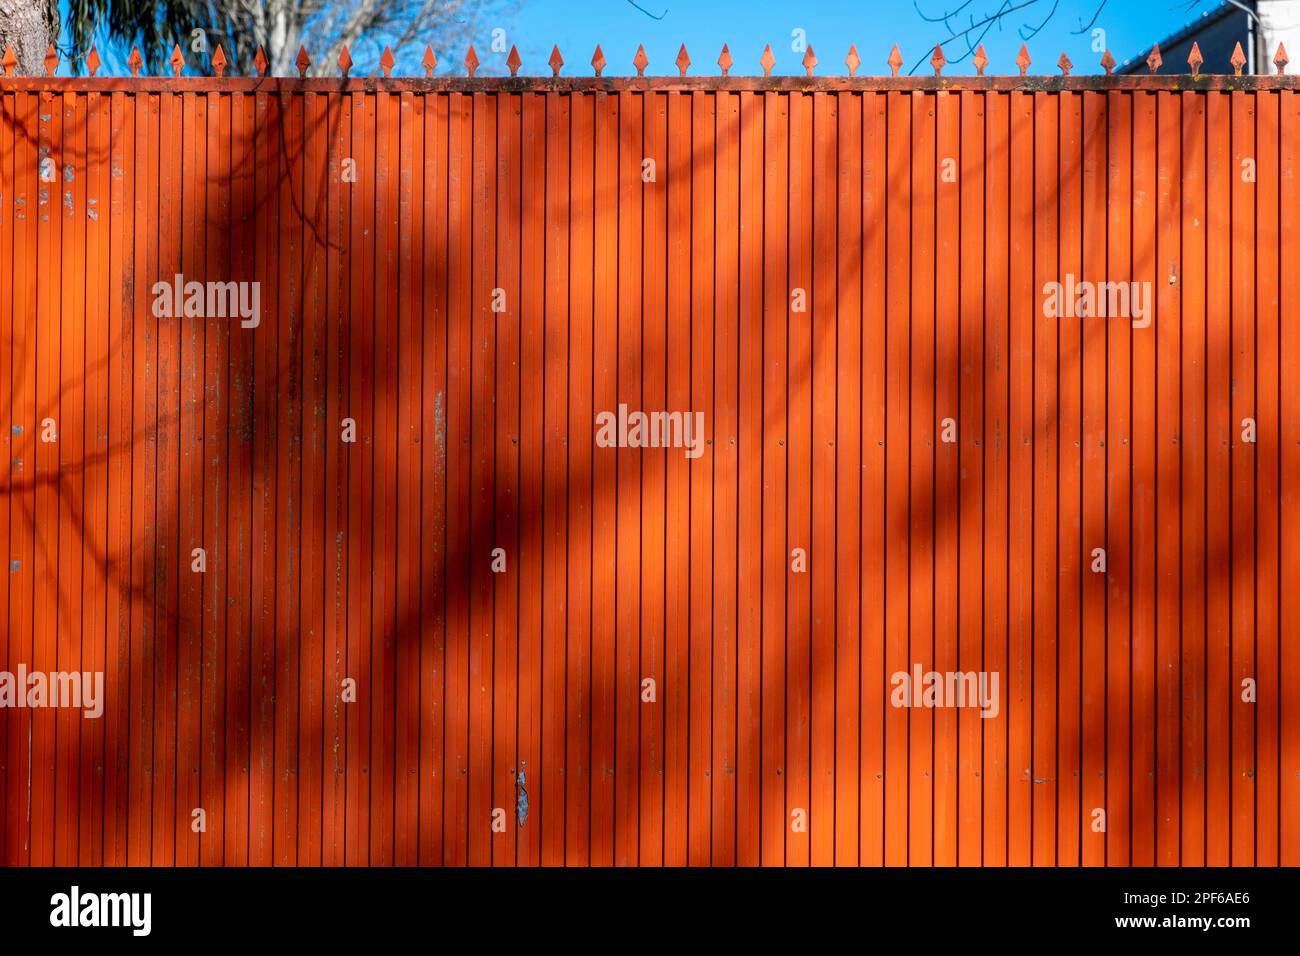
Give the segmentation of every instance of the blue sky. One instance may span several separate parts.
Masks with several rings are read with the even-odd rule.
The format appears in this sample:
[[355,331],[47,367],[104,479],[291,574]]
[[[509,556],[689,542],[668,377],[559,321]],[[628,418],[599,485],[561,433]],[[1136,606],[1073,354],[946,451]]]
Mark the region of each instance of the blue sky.
[[[506,31],[524,58],[523,72],[545,72],[552,43],[558,44],[567,64],[564,72],[590,75],[590,57],[599,41],[608,61],[606,75],[633,73],[632,59],[638,43],[644,43],[651,64],[647,74],[677,73],[673,62],[683,41],[692,59],[691,74],[718,74],[717,57],[725,41],[735,59],[732,74],[758,73],[763,44],[770,43],[777,62],[773,73],[802,73],[802,53],[792,50],[792,30],[803,29],[818,58],[817,74],[847,74],[844,57],[854,42],[863,61],[860,73],[887,73],[886,58],[895,41],[904,55],[904,74],[919,60],[928,61],[934,44],[998,8],[1003,0],[971,0],[950,22],[955,29],[947,32],[943,23],[927,21],[961,5],[962,0],[808,0],[800,3],[781,0],[636,0],[641,10],[625,0],[524,0]],[[1022,26],[1029,32],[1056,8],[1041,31],[1028,41],[1033,73],[1055,73],[1059,54],[1066,51],[1077,73],[1101,73],[1092,32],[1075,33],[1096,14],[1101,0],[1036,0],[1006,17],[982,39],[990,59],[987,73],[1015,73]],[[1104,41],[1119,62],[1143,53],[1155,42],[1220,4],[1218,0],[1202,0],[1189,7],[1186,0],[1106,0],[1092,28],[1105,30]],[[969,58],[946,68],[945,73],[975,73]],[[966,52],[962,40],[944,46],[951,61]],[[932,75],[928,62],[922,62],[917,75]],[[481,57],[490,36],[477,46]],[[1008,0],[1009,7],[1026,0]]]
[[[718,75],[717,59],[724,42],[730,45],[734,75],[757,74],[763,45],[770,42],[776,61],[775,74],[802,74],[802,50],[794,49],[795,31],[801,30],[818,57],[817,75],[846,75],[844,60],[851,42],[856,44],[863,62],[859,74],[887,74],[886,57],[896,41],[905,59],[903,73],[931,74],[928,61],[933,45],[1005,5],[1017,7],[983,36],[991,74],[1016,73],[1015,57],[1025,34],[1043,26],[1028,42],[1034,73],[1055,74],[1057,58],[1066,51],[1077,73],[1101,73],[1095,43],[1105,44],[1120,62],[1144,54],[1151,44],[1219,5],[1220,0],[1005,0],[687,0],[531,0],[518,0],[517,10],[497,23],[487,17],[473,39],[482,63],[480,74],[505,73],[505,53],[492,53],[493,29],[504,30],[506,49],[516,43],[524,62],[523,74],[549,75],[548,60],[552,45],[557,43],[565,60],[564,75],[591,75],[591,53],[599,42],[607,59],[606,75],[632,74],[636,45],[644,43],[650,62],[648,75],[675,75],[678,47],[685,42],[692,61],[690,75]],[[465,48],[438,51],[438,74],[462,73]],[[423,43],[399,52],[398,74],[418,74]],[[105,73],[119,75],[125,71],[125,52],[101,47]],[[375,68],[363,43],[353,75],[365,75]],[[966,54],[963,39],[944,44],[950,62]],[[949,74],[975,73],[968,56],[944,69]],[[955,9],[960,11],[945,22],[926,22]]]

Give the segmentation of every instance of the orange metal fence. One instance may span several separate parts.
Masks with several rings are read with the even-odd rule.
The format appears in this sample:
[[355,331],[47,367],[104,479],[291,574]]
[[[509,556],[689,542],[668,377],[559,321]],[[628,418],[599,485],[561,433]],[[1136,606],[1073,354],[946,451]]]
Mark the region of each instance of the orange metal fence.
[[[1300,864],[1300,249],[1300,102],[1294,77],[516,79],[0,78],[0,672],[103,672],[102,710],[0,706],[0,858],[8,864],[1039,864]],[[997,676],[984,707],[953,707],[951,672]],[[675,447],[638,447],[637,412],[683,412],[659,433]]]

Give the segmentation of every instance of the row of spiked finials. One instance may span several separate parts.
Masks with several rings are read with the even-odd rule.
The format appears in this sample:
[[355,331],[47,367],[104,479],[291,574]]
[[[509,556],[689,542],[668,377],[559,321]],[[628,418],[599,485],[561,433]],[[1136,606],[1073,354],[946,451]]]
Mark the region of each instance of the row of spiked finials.
[[[215,76],[222,77],[229,62],[219,43],[210,56]],[[1204,61],[1198,45],[1194,42],[1187,59],[1193,76],[1199,76]],[[180,47],[176,45],[168,61],[174,76],[179,76],[186,65]],[[17,58],[11,44],[0,61],[5,76],[13,76]],[[1230,59],[1235,75],[1240,76],[1247,60],[1238,41]],[[481,61],[471,44],[463,62],[470,77],[474,77]],[[929,62],[938,77],[947,62],[940,45],[936,44]],[[385,46],[379,63],[384,77],[390,77],[395,59],[390,47]],[[633,61],[638,77],[644,77],[649,61],[643,46],[639,46]],[[426,77],[432,77],[438,62],[431,46],[427,46],[422,62]],[[893,77],[897,77],[904,60],[896,43],[887,59]],[[1273,62],[1278,75],[1283,75],[1289,60],[1283,44],[1279,43]],[[505,61],[511,76],[516,77],[523,62],[513,45]],[[759,61],[765,77],[770,77],[776,61],[768,44]],[[723,76],[728,76],[734,61],[725,43],[717,61]],[[305,49],[301,46],[295,62],[301,78],[306,76],[312,62]],[[127,62],[133,76],[138,76],[144,61],[137,46],[133,48]],[[1021,76],[1026,76],[1031,62],[1026,45],[1022,43],[1016,62]],[[253,62],[258,76],[265,76],[270,63],[260,45]],[[808,46],[802,61],[807,76],[812,77],[818,61],[812,47]],[[87,71],[93,77],[101,64],[97,49],[92,46],[85,59]],[[861,60],[854,44],[845,59],[850,76],[856,76]],[[685,77],[691,61],[683,43],[675,60],[681,77]],[[989,62],[981,43],[971,60],[982,77]],[[337,60],[341,75],[347,77],[353,63],[346,44]],[[1146,59],[1149,71],[1156,74],[1163,62],[1157,43]],[[53,77],[60,59],[52,44],[44,60],[47,74]],[[601,76],[607,61],[598,44],[591,62],[597,77]],[[557,47],[553,47],[548,63],[557,78],[564,61]],[[1112,74],[1117,62],[1107,49],[1099,62],[1108,76]],[[1057,64],[1063,75],[1069,75],[1073,65],[1066,54],[1062,53]]]

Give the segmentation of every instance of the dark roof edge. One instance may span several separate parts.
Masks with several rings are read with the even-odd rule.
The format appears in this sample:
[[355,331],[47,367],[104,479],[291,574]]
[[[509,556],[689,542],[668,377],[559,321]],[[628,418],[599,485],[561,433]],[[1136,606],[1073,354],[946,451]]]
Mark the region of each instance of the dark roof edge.
[[[1162,50],[1170,49],[1190,37],[1234,13],[1244,12],[1241,8],[1222,0],[1218,8],[1193,21],[1174,33],[1160,40],[1159,45]],[[1139,71],[1145,67],[1145,60],[1153,47],[1149,46],[1117,69],[1117,73],[1125,74]],[[1251,6],[1253,11],[1254,4],[1250,0],[1246,0]]]

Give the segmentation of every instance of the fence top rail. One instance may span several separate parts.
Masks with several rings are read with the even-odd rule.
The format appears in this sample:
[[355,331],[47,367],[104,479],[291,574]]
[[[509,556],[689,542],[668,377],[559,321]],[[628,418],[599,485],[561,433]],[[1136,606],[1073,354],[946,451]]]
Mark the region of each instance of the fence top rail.
[[803,53],[804,75],[771,75],[776,61],[768,44],[759,61],[763,75],[731,76],[734,59],[725,43],[717,60],[720,76],[687,76],[692,61],[683,43],[675,61],[677,76],[645,76],[649,61],[642,45],[632,60],[637,75],[604,77],[607,60],[598,44],[591,59],[593,77],[560,76],[565,62],[557,46],[548,60],[551,76],[518,76],[523,62],[514,46],[505,60],[510,76],[477,76],[481,62],[472,44],[463,59],[466,76],[433,75],[439,60],[428,46],[421,61],[425,77],[392,77],[396,57],[386,45],[379,61],[382,76],[350,77],[353,62],[346,46],[341,49],[335,77],[322,76],[303,47],[295,59],[298,77],[268,76],[269,60],[260,46],[252,62],[256,76],[226,76],[230,62],[219,43],[208,57],[211,75],[194,74],[196,64],[187,64],[178,44],[167,61],[172,76],[139,76],[145,61],[136,46],[128,59],[131,77],[98,77],[101,60],[95,47],[73,63],[88,76],[55,76],[61,58],[52,44],[44,60],[46,76],[15,76],[17,58],[11,45],[0,58],[0,91],[75,92],[276,92],[287,93],[412,92],[585,93],[731,91],[780,92],[945,91],[1011,91],[1034,92],[1138,90],[1171,91],[1300,90],[1300,77],[1285,74],[1289,58],[1282,43],[1272,59],[1277,73],[1269,75],[1243,73],[1247,61],[1239,42],[1230,57],[1231,74],[1201,74],[1203,58],[1195,42],[1188,56],[1189,73],[1159,73],[1164,62],[1157,43],[1146,58],[1148,74],[1114,74],[1116,61],[1108,49],[1099,60],[1105,74],[1070,75],[1074,66],[1064,52],[1055,63],[1060,75],[1030,75],[1032,60],[1024,43],[1016,59],[1019,75],[984,75],[989,61],[981,43],[971,59],[978,72],[973,76],[942,75],[948,62],[939,44],[928,59],[933,76],[898,75],[905,63],[896,43],[886,60],[890,76],[857,76],[862,60],[853,44],[844,60],[849,76],[815,76],[819,61],[811,45]]

